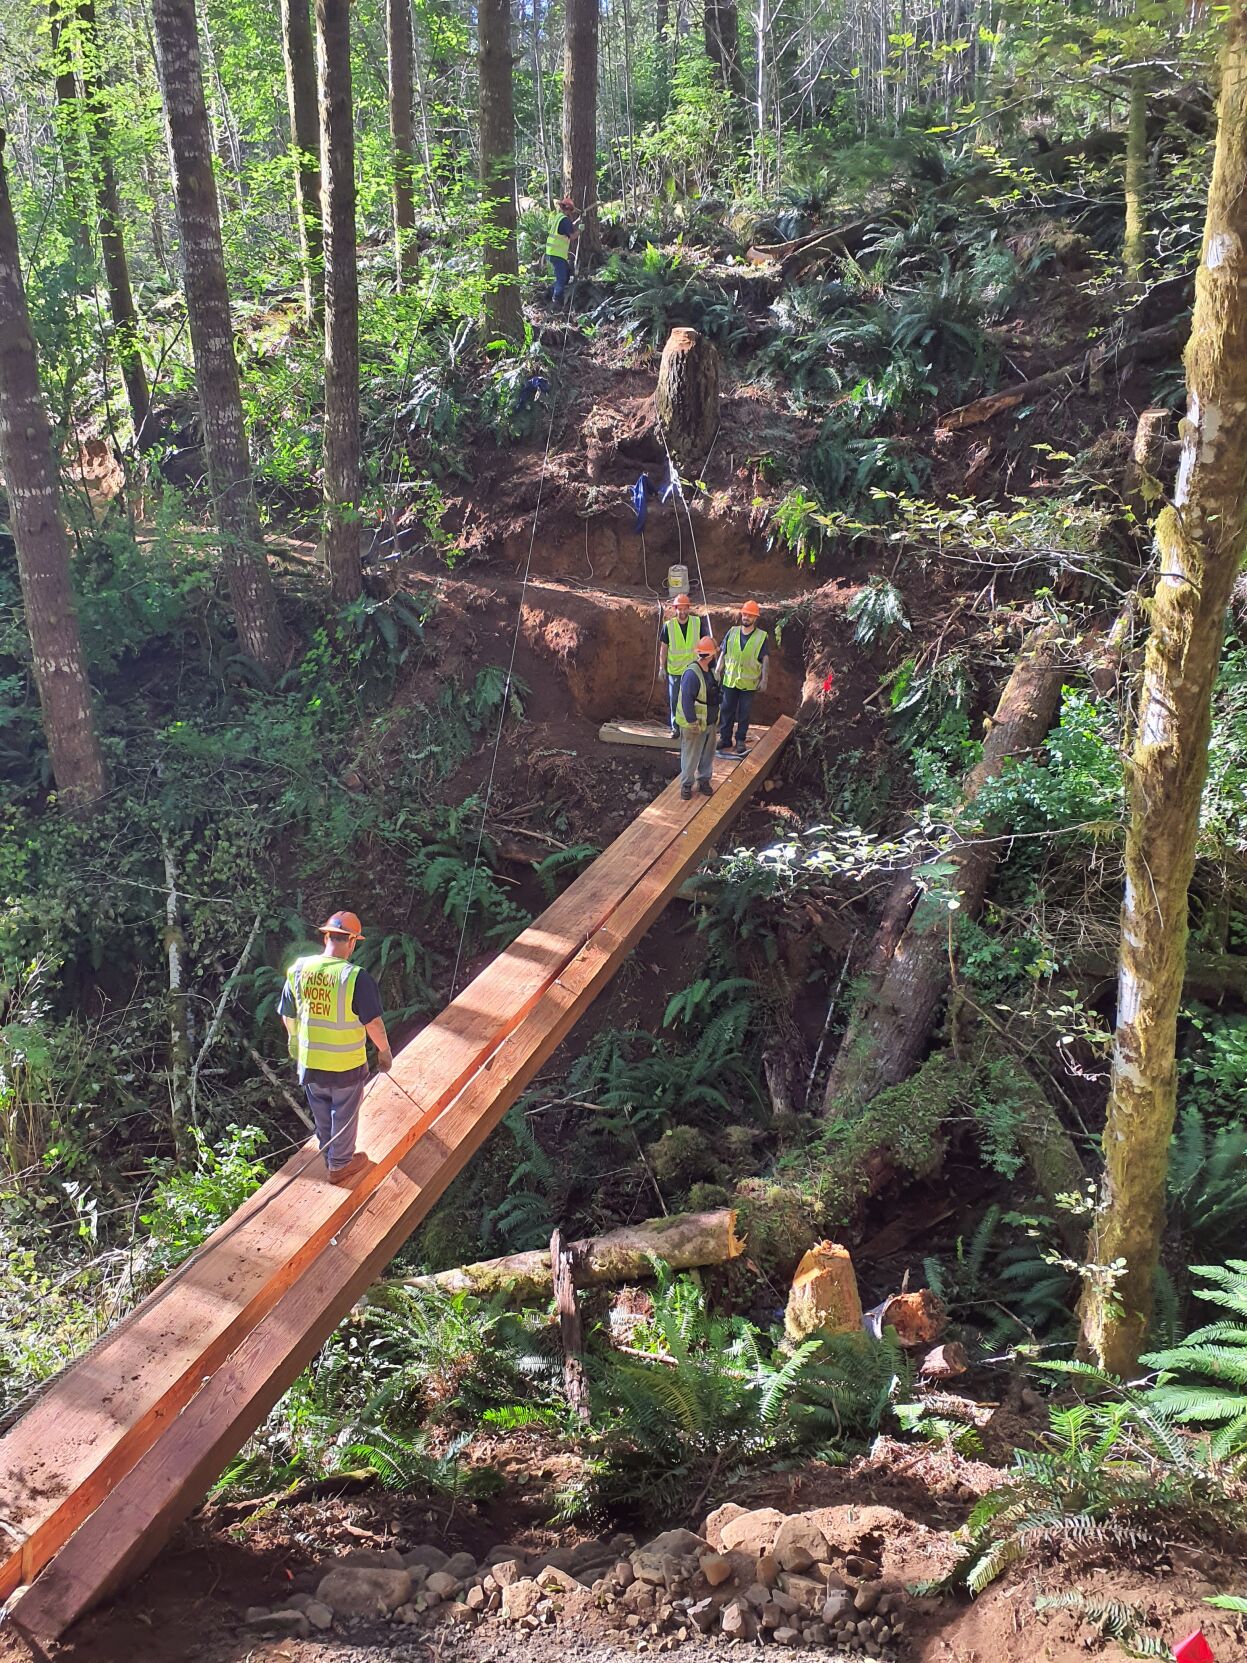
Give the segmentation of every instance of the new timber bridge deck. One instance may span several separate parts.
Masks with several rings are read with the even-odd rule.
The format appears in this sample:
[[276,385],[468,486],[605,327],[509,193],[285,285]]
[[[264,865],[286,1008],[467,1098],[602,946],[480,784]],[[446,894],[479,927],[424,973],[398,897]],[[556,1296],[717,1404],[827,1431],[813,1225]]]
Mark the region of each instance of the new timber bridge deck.
[[282,1167],[174,1273],[50,1387],[0,1441],[0,1598],[18,1631],[40,1647],[56,1639],[89,1608],[145,1567],[521,1094],[771,767],[795,725],[783,716],[740,763],[717,761],[715,795],[683,801],[673,782],[552,905],[395,1056],[393,1072],[373,1079],[366,1095],[358,1144],[374,1162],[351,1189],[333,1187],[307,1146]]

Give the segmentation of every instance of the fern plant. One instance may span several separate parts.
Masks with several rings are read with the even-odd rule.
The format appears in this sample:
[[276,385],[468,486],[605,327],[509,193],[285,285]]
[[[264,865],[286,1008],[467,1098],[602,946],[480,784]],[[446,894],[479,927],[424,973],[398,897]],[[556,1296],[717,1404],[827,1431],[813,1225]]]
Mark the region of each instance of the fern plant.
[[1119,1601],[1093,1599],[1075,1589],[1057,1595],[1037,1597],[1034,1602],[1036,1611],[1067,1610],[1076,1612],[1083,1621],[1096,1628],[1103,1639],[1115,1642],[1130,1657],[1138,1659],[1171,1658],[1170,1647],[1160,1637],[1141,1633],[1146,1617],[1140,1607]]
[[1227,1308],[1240,1320],[1220,1320],[1191,1332],[1179,1345],[1151,1352],[1141,1359],[1149,1367],[1159,1371],[1157,1383],[1148,1394],[1148,1400],[1179,1423],[1211,1430],[1211,1453],[1217,1458],[1242,1457],[1247,1450],[1247,1260],[1234,1259],[1222,1266],[1193,1266],[1193,1274],[1205,1278],[1209,1285],[1196,1289],[1196,1298]]
[[1240,1124],[1211,1129],[1196,1108],[1185,1109],[1172,1141],[1167,1182],[1169,1223],[1180,1231],[1186,1256],[1212,1259],[1232,1252],[1247,1240],[1247,1128]]
[[879,574],[870,578],[850,600],[846,609],[848,617],[854,622],[854,640],[860,644],[870,647],[883,639],[894,630],[910,631],[910,624],[904,609],[903,598],[894,584]]

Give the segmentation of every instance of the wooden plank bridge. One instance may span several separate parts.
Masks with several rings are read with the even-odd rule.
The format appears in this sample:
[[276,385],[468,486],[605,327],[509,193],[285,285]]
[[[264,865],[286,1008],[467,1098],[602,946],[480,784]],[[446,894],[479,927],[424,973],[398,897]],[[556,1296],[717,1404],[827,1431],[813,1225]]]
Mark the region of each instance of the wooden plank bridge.
[[331,1186],[312,1145],[297,1153],[127,1317],[57,1379],[0,1441],[0,1598],[17,1630],[37,1646],[49,1645],[88,1609],[146,1566],[513,1104],[771,768],[795,724],[782,716],[742,762],[716,761],[715,795],[683,801],[673,781],[555,902],[395,1056],[392,1074],[374,1077],[366,1093],[358,1145],[373,1163],[349,1190]]

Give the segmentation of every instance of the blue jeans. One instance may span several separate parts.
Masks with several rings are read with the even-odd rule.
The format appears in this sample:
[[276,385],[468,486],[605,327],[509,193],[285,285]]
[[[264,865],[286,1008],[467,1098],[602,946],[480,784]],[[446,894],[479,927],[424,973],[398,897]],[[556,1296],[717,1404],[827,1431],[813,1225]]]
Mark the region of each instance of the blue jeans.
[[750,712],[756,689],[727,688],[722,688],[719,734],[719,748],[731,748],[734,725],[736,732],[736,747],[743,749],[747,741]]
[[673,730],[677,730],[676,715],[678,704],[681,676],[667,674],[669,710],[669,727]]
[[714,755],[714,725],[710,722],[704,730],[692,729],[685,727],[680,728],[681,748],[681,786],[690,788],[697,782],[710,782],[712,776]]
[[555,281],[551,296],[552,303],[558,304],[561,300],[570,278],[570,265],[566,259],[556,256],[549,256],[549,262],[553,272]]
[[350,1160],[355,1151],[358,1116],[366,1079],[354,1077],[357,1072],[362,1075],[364,1071],[351,1070],[353,1078],[341,1084],[308,1078],[303,1081],[307,1103],[312,1115],[318,1143],[330,1172],[337,1171]]

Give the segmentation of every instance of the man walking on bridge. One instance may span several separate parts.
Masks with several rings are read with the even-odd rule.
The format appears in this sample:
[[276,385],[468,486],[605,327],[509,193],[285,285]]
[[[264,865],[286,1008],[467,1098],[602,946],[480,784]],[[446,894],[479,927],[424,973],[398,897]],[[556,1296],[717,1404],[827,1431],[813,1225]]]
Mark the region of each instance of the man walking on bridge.
[[681,679],[684,673],[695,661],[698,642],[710,634],[708,619],[692,614],[689,596],[682,592],[675,600],[676,615],[663,624],[659,640],[658,673],[667,676],[669,725],[673,738],[678,732],[676,714]]
[[695,661],[681,676],[676,718],[681,736],[681,797],[686,800],[692,797],[694,784],[702,795],[711,796],[715,732],[721,691],[713,667],[717,649],[714,640],[707,636],[698,642]]
[[357,1177],[369,1164],[366,1154],[354,1152],[359,1109],[368,1075],[366,1038],[371,1038],[377,1050],[379,1071],[389,1072],[393,1058],[382,1014],[381,994],[373,977],[350,962],[356,943],[363,939],[359,917],[350,911],[334,912],[321,927],[323,952],[298,958],[289,968],[278,1009],[287,1031],[331,1184],[342,1185]]
[[752,598],[742,605],[738,625],[731,628],[724,638],[717,667],[722,683],[722,696],[718,754],[742,758],[746,753],[750,713],[755,691],[765,690],[767,684],[769,649],[767,633],[758,626],[760,608]]

